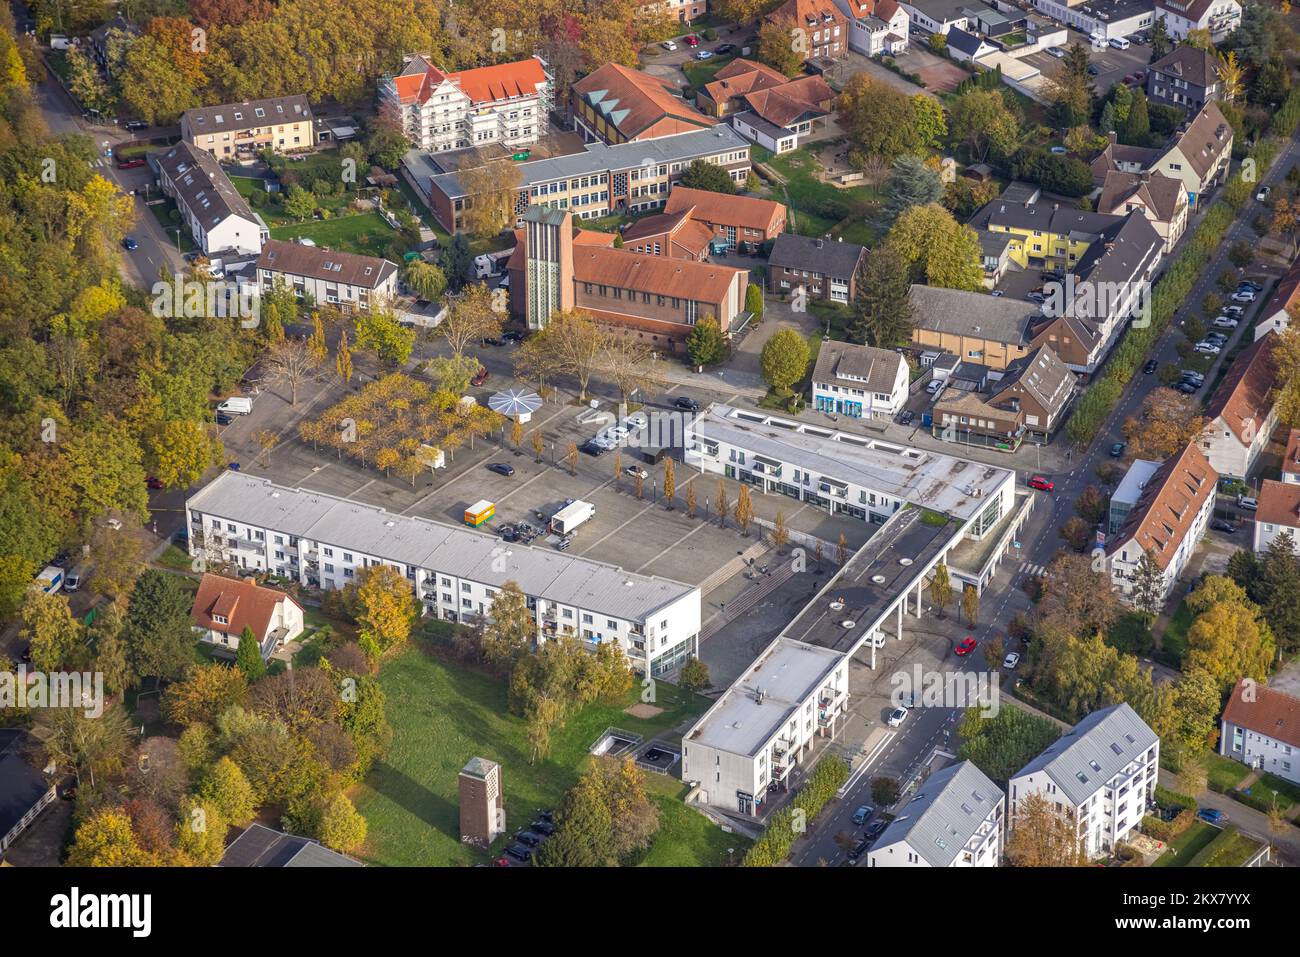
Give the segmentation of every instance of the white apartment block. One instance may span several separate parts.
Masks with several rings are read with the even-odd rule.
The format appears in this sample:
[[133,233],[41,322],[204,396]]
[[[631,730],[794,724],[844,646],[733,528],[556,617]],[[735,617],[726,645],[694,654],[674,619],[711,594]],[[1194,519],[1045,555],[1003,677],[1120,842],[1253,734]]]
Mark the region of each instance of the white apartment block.
[[701,614],[700,588],[662,578],[633,574],[620,568],[545,549],[503,544],[493,536],[424,519],[391,514],[383,509],[303,489],[288,488],[235,472],[225,472],[190,498],[186,506],[191,554],[244,569],[265,571],[322,589],[342,589],[365,567],[384,564],[395,568],[409,580],[425,614],[456,622],[472,622],[490,614],[491,603],[505,583],[513,581],[522,589],[536,618],[539,642],[565,634],[580,638],[589,649],[605,641],[617,641],[634,666],[657,676],[675,667],[696,650]]
[[1092,859],[1109,852],[1139,826],[1154,796],[1159,764],[1159,739],[1126,702],[1090,714],[1009,779],[1010,818],[1009,827],[1014,832],[1017,813],[1029,795],[1041,795],[1057,812],[1074,822],[1083,851]]
[[1248,477],[1257,459],[1267,446],[1278,421],[1278,411],[1273,400],[1273,393],[1278,374],[1276,355],[1278,335],[1266,335],[1251,344],[1234,359],[1225,376],[1211,397],[1204,413],[1207,424],[1198,439],[1202,452],[1219,474],[1243,480]]
[[195,243],[205,256],[228,252],[243,255],[256,255],[270,238],[270,229],[238,192],[212,155],[187,143],[180,143],[155,158],[159,184],[163,192],[174,199],[184,224],[188,228]]
[[409,57],[398,74],[385,77],[379,83],[380,108],[394,111],[407,134],[420,150],[442,152],[496,144],[512,148],[536,143],[546,127],[551,101],[551,81],[541,60],[534,56],[523,60],[444,74],[423,56]]
[[1209,30],[1213,42],[1218,43],[1241,24],[1242,6],[1235,0],[1155,0],[1155,16],[1164,18],[1169,35],[1176,41],[1184,40],[1193,29]]
[[970,761],[963,761],[934,772],[920,784],[916,792],[879,837],[868,853],[867,867],[998,867],[1004,843],[1006,798],[1002,791]]
[[1273,774],[1300,785],[1300,699],[1243,678],[1234,689],[1222,715],[1219,753],[1261,771]]
[[769,794],[783,792],[792,769],[805,758],[819,736],[834,736],[848,700],[848,658],[834,651],[781,637],[775,640],[682,738],[682,780],[699,788],[699,802],[735,813],[759,817],[769,809]]

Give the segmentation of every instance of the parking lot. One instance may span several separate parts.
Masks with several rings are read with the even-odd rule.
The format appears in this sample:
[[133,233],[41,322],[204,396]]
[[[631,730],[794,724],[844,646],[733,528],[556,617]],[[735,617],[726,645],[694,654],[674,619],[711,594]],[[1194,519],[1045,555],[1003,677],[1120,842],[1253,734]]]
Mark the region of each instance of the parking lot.
[[[1089,50],[1090,63],[1098,68],[1098,74],[1093,81],[1098,94],[1103,95],[1114,84],[1122,81],[1125,76],[1146,69],[1151,59],[1151,49],[1149,45],[1133,43],[1128,50],[1119,50],[1108,46],[1102,50]],[[1044,77],[1051,77],[1062,70],[1062,61],[1045,52],[1037,52],[1022,58],[1024,62],[1040,70]],[[1067,47],[1077,42],[1091,48],[1088,35],[1070,29]]]

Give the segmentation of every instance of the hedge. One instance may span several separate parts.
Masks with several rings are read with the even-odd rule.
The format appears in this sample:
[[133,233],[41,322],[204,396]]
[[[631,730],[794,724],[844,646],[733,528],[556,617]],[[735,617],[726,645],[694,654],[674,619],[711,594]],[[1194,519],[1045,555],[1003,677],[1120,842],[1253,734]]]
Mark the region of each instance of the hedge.
[[1183,809],[1172,820],[1167,822],[1153,815],[1146,816],[1143,820],[1141,829],[1147,835],[1166,844],[1171,843],[1188,829],[1196,819],[1195,811],[1191,809]]
[[834,798],[838,790],[848,780],[849,770],[847,763],[838,757],[826,756],[818,763],[803,786],[790,803],[772,816],[765,831],[750,848],[741,865],[747,867],[760,867],[775,866],[785,859],[797,836],[794,824],[794,811],[802,810],[805,822],[812,820],[828,802]]
[[1167,808],[1176,808],[1195,811],[1197,807],[1195,797],[1172,791],[1157,784],[1155,791],[1155,801],[1157,805]]
[[1210,867],[1219,866],[1218,862],[1220,857],[1236,846],[1237,838],[1237,830],[1234,826],[1229,824],[1192,858],[1185,866],[1190,867]]

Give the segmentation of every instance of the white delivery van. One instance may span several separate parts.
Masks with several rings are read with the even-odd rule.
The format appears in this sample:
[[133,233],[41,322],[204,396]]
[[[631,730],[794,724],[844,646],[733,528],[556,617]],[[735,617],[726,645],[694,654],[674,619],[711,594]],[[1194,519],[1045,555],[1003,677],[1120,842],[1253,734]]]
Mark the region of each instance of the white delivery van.
[[575,529],[593,516],[595,508],[593,504],[579,500],[575,500],[554,514],[550,523],[550,528],[553,533],[567,536],[572,533]]
[[235,396],[229,398],[224,401],[217,407],[217,411],[222,413],[243,415],[251,413],[252,399],[245,396]]
[[44,594],[54,594],[61,590],[64,578],[64,570],[58,567],[51,565],[43,569],[33,582],[32,588],[39,588]]

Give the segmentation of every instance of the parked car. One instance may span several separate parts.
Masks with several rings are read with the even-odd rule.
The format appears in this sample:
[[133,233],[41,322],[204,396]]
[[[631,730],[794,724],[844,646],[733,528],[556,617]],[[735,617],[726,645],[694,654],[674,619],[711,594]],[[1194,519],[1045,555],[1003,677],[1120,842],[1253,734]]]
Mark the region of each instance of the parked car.
[[515,331],[508,331],[502,334],[501,339],[505,342],[515,344],[522,342],[524,337],[522,333]]
[[1088,75],[1095,77],[1099,75],[1100,71],[1098,67],[1094,64],[1090,64],[1087,69]]
[[1030,478],[1027,482],[1028,486],[1037,490],[1050,491],[1054,490],[1054,483],[1043,476],[1035,475]]
[[1222,315],[1215,318],[1212,323],[1215,327],[1219,328],[1234,329],[1238,324],[1238,320],[1225,315]]
[[904,722],[908,715],[908,710],[902,707],[898,707],[891,712],[887,720],[887,725],[892,728],[897,728]]
[[146,476],[146,484],[149,489],[160,490],[165,488],[165,484],[159,479],[153,476]]
[[1248,289],[1257,293],[1263,291],[1264,286],[1254,281],[1246,280],[1241,280],[1238,284],[1238,290]]
[[699,410],[699,404],[697,400],[686,396],[680,396],[675,399],[674,405],[676,408],[694,412]]
[[864,837],[860,840],[849,850],[848,855],[849,859],[856,861],[869,850],[871,842]]
[[1212,529],[1224,532],[1228,534],[1234,534],[1237,530],[1237,525],[1227,520],[1217,518],[1212,520],[1210,524]]
[[1011,670],[1015,669],[1018,665],[1020,658],[1020,654],[1016,652],[1012,652],[1007,654],[1004,658],[1002,665],[1003,669]]
[[125,122],[124,129],[130,132],[136,132],[146,130],[150,127],[147,122],[140,120],[133,120]]
[[716,48],[715,52],[719,55],[723,55],[732,53],[737,49],[736,45],[732,43],[723,43]]
[[1231,298],[1234,303],[1253,303],[1258,294],[1252,289],[1240,289],[1233,293]]
[[232,416],[228,414],[220,412],[216,414],[215,420],[217,425],[222,426],[230,425],[234,421]]
[[1050,147],[1050,152],[1055,155],[1064,155],[1068,153],[1068,149],[1064,146],[1060,145],[1054,145]]
[[120,158],[117,162],[117,168],[122,169],[129,169],[142,167],[146,165],[146,160],[141,157],[134,157],[130,158]]
[[913,410],[904,410],[899,417],[899,423],[905,426],[911,424],[915,417]]
[[1207,823],[1217,826],[1219,826],[1226,821],[1226,817],[1221,810],[1210,808],[1200,808],[1197,812],[1197,817]]
[[663,49],[670,52],[678,50],[677,44],[671,40],[667,40],[660,44]]
[[634,464],[624,468],[624,473],[634,478],[638,477],[644,480],[649,477],[648,472],[644,469]]
[[1126,450],[1126,443],[1122,442],[1116,442],[1111,445],[1109,451],[1110,458],[1121,458]]
[[859,826],[863,825],[871,816],[874,812],[874,807],[867,805],[858,807],[852,816],[852,821],[854,825]]
[[926,392],[931,395],[935,395],[943,386],[943,380],[935,379],[926,385]]
[[512,466],[506,463],[490,463],[487,467],[488,470],[500,475],[508,477],[513,476],[515,470]]
[[128,251],[133,251],[138,249],[138,243],[132,236],[127,236],[120,242],[123,248]]
[[1257,500],[1252,497],[1239,496],[1237,500],[1238,507],[1252,512],[1257,510]]
[[695,53],[694,58],[698,61],[704,61],[713,58],[715,54],[711,51],[707,50],[700,50]]
[[231,462],[227,465],[228,470],[237,472],[241,470],[241,464],[238,462]]
[[1184,380],[1179,383],[1175,386],[1176,390],[1183,394],[1188,395],[1194,394],[1200,388],[1197,384]]
[[1143,370],[1144,374],[1152,374],[1158,369],[1158,361],[1154,359],[1150,359],[1143,365]]
[[868,843],[872,843],[888,826],[888,822],[882,818],[878,818],[869,825],[864,833],[864,838]]
[[471,380],[472,385],[477,386],[483,385],[489,377],[489,371],[484,367],[480,367],[478,371]]
[[530,830],[544,836],[548,837],[554,834],[556,828],[553,822],[545,820],[539,819],[532,822],[529,826]]
[[694,47],[699,45],[699,39],[695,34],[684,36],[683,41],[687,46]]
[[1130,47],[1130,42],[1127,38],[1121,37],[1117,37],[1109,39],[1109,45],[1113,48],[1119,50],[1126,50]]
[[954,649],[956,656],[965,656],[975,650],[978,645],[977,641],[973,636],[967,635]]
[[[1046,301],[1046,297],[1042,292],[1034,291],[1028,294],[1026,298],[1030,301],[1040,304],[1044,304]],[[1060,151],[1064,152],[1063,147]],[[1056,147],[1052,149],[1055,151]]]
[[1255,197],[1256,201],[1261,202],[1266,201],[1271,192],[1271,187],[1265,185],[1260,188]]
[[544,839],[542,835],[529,830],[524,830],[516,833],[515,840],[531,848],[535,848],[541,844]]
[[1195,349],[1196,352],[1210,355],[1218,355],[1221,350],[1219,346],[1213,343],[1207,341],[1203,341],[1196,344]]
[[562,537],[556,544],[556,549],[562,551],[567,550],[572,543],[572,539],[569,537]]
[[[1238,305],[1231,305],[1223,308],[1223,313],[1229,317],[1239,319],[1243,317],[1245,311],[1244,306]],[[1245,287],[1239,286],[1238,288],[1240,289]]]
[[1051,46],[1046,49],[1047,54],[1054,58],[1061,59],[1065,57],[1066,51],[1062,48],[1058,46]]
[[1184,381],[1191,381],[1198,385],[1203,385],[1205,380],[1204,374],[1194,370],[1183,370],[1180,375]]
[[524,845],[519,843],[513,843],[505,848],[505,854],[510,858],[521,863],[528,862],[531,858],[531,849]]
[[598,457],[608,451],[608,448],[594,440],[589,440],[580,445],[580,450],[584,453],[594,457]]

